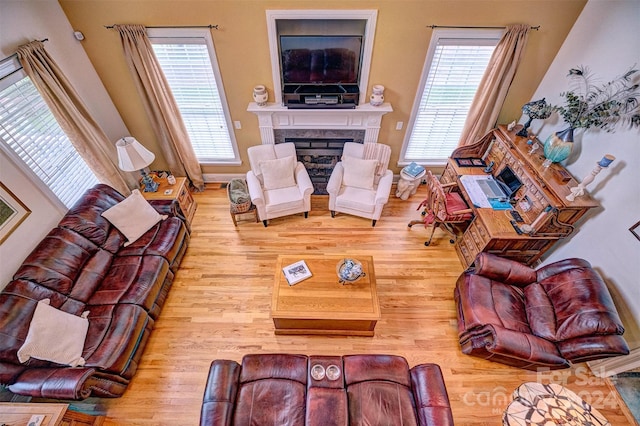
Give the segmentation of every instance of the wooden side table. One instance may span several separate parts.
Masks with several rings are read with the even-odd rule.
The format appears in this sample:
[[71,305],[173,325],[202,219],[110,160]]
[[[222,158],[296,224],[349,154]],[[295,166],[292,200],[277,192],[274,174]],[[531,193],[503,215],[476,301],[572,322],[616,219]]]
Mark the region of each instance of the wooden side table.
[[238,211],[232,206],[230,206],[230,213],[234,226],[238,227],[237,226],[239,220],[244,220],[246,219],[241,216],[250,214],[253,216],[247,220],[254,219],[256,223],[259,223],[257,209],[255,205],[251,204],[247,210],[243,211]]
[[412,176],[406,173],[405,172],[404,167],[400,173],[400,178],[397,185],[396,197],[405,200],[416,193],[421,181],[426,174],[426,170],[422,171],[421,173],[416,176]]
[[195,214],[197,207],[197,205],[192,195],[189,190],[187,183],[187,179],[184,177],[176,177],[176,182],[173,186],[168,183],[166,178],[160,178],[155,180],[159,185],[157,192],[144,192],[141,186],[141,192],[146,200],[176,200],[180,207],[188,222],[191,223]]

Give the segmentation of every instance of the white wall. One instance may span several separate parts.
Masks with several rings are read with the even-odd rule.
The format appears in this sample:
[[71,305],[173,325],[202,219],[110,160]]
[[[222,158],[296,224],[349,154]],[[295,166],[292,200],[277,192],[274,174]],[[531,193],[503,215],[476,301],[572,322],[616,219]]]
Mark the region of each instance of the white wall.
[[[48,39],[44,47],[63,70],[97,121],[111,140],[127,135],[128,131],[84,51],[80,42],[73,37],[73,30],[56,0],[0,0],[0,59],[12,55],[17,47],[35,39]],[[66,210],[60,204],[53,201],[54,197],[27,173],[23,172],[12,159],[0,151],[0,180],[18,197],[28,206],[32,213],[0,246],[0,289],[4,287],[23,260],[51,228],[56,225]]]
[[17,167],[0,151],[0,181],[4,183],[7,188],[22,201],[31,212],[18,228],[0,245],[0,289],[7,285],[12,276],[24,259],[49,230],[57,224],[64,212],[58,203],[52,203],[40,190],[25,173]]
[[[604,154],[612,154],[617,158],[610,167],[602,171],[588,188],[589,193],[601,204],[601,208],[585,217],[580,223],[578,232],[569,239],[555,246],[553,250],[545,259],[544,264],[570,257],[580,257],[588,260],[602,275],[609,287],[626,329],[625,337],[632,348],[640,347],[640,243],[628,229],[640,219],[640,129],[619,128],[614,134],[591,129],[587,133],[578,132],[576,150],[567,161],[567,168],[579,181],[589,173]],[[611,80],[625,72],[631,66],[640,67],[640,37],[637,29],[640,18],[640,0],[589,0],[535,93],[532,99],[546,98],[549,103],[561,104],[560,93],[568,89],[567,73],[569,69],[582,65],[587,66],[603,83]],[[539,120],[534,120],[532,128],[543,141],[550,133],[567,127],[560,117],[553,116],[543,123]]]

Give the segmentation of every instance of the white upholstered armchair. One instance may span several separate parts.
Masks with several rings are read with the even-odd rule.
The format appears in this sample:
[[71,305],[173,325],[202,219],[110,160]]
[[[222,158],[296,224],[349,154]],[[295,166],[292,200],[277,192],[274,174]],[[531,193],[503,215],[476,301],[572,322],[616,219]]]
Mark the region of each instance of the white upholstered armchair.
[[391,150],[388,145],[373,143],[358,143],[348,142],[344,144],[342,160],[336,164],[330,177],[327,187],[329,195],[329,208],[333,218],[336,211],[370,219],[373,227],[381,215],[384,205],[388,202],[393,179],[393,173],[387,169]]
[[297,161],[296,151],[294,143],[283,143],[279,144],[267,144],[248,147],[248,153],[251,169],[247,174],[247,183],[251,199],[257,209],[259,217],[266,228],[269,219],[300,213],[307,217],[311,207],[311,195],[313,191],[313,186],[304,165]]

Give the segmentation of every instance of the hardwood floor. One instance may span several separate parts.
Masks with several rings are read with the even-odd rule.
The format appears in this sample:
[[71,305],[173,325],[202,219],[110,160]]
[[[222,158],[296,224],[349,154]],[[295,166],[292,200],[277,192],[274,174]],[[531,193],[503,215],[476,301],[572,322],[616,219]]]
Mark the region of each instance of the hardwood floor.
[[[369,220],[338,214],[332,219],[327,209],[328,197],[315,195],[309,218],[298,215],[272,220],[266,229],[261,223],[241,222],[236,229],[229,214],[225,190],[218,184],[209,184],[204,192],[193,194],[199,206],[192,224],[191,243],[133,380],[122,398],[99,400],[99,408],[107,411],[105,425],[198,425],[201,402],[211,360],[222,358],[240,361],[244,354],[279,352],[318,354],[386,353],[405,356],[410,366],[428,362],[438,363],[442,367],[456,425],[499,425],[512,391],[523,382],[538,381],[565,384],[602,412],[613,425],[636,424],[625,417],[626,409],[608,381],[588,374],[584,364],[561,372],[538,374],[463,355],[458,346],[453,290],[457,278],[463,269],[447,236],[438,230],[431,247],[424,247],[426,231],[422,226],[407,227],[407,221],[421,217],[416,208],[425,195],[425,187],[406,202],[392,196],[375,228]],[[374,337],[276,336],[269,315],[275,263],[279,253],[302,257],[311,253],[362,255],[373,256],[382,318],[377,324]]]

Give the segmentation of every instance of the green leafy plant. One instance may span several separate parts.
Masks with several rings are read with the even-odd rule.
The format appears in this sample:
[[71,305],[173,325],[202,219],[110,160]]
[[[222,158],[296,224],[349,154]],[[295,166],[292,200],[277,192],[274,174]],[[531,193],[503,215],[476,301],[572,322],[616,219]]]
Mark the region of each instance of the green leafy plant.
[[572,80],[570,90],[561,94],[565,99],[565,106],[551,106],[571,127],[588,129],[594,127],[610,132],[614,131],[617,125],[622,125],[626,124],[630,127],[640,127],[640,105],[639,101],[640,95],[639,85],[633,81],[638,69],[632,68],[622,75],[602,85],[597,85],[592,82],[593,77],[587,67],[582,67],[570,69],[568,77]]

